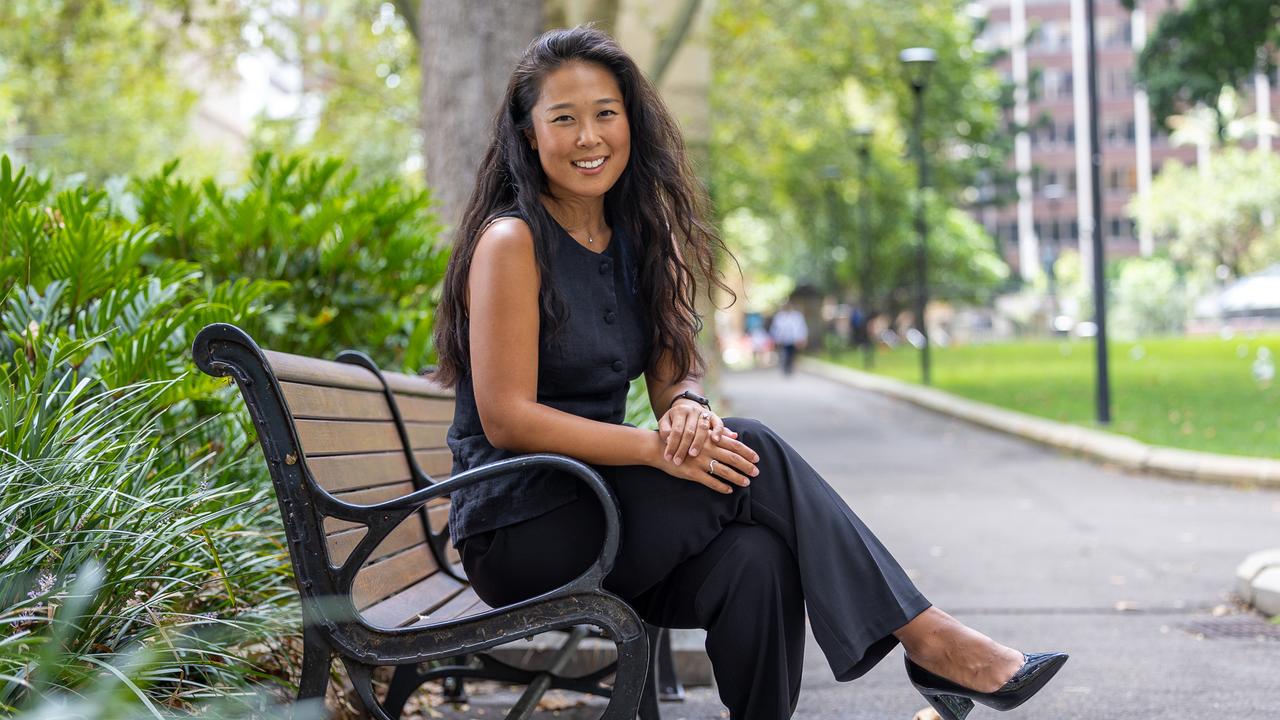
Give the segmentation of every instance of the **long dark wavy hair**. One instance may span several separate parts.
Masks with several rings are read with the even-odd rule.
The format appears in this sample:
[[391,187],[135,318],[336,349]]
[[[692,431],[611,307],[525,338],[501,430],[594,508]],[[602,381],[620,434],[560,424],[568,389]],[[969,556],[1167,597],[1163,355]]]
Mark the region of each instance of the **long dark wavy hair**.
[[[733,295],[715,270],[715,254],[728,251],[708,220],[709,201],[688,160],[680,129],[653,86],[611,36],[588,25],[546,32],[532,42],[517,65],[492,124],[491,141],[479,168],[476,183],[456,234],[436,319],[435,341],[439,359],[435,380],[452,387],[470,371],[467,305],[467,284],[475,248],[483,230],[496,216],[517,212],[530,223],[540,277],[549,278],[557,227],[539,199],[549,191],[547,178],[524,133],[532,129],[531,112],[547,75],[570,61],[594,63],[612,72],[620,88],[631,134],[630,162],[605,196],[605,216],[635,242],[634,255],[640,257],[639,286],[652,343],[648,371],[665,352],[677,370],[676,379],[701,376],[706,368],[695,340],[703,325],[694,305],[699,277]],[[544,283],[539,292],[541,322],[553,337],[563,322],[564,307],[553,288]]]

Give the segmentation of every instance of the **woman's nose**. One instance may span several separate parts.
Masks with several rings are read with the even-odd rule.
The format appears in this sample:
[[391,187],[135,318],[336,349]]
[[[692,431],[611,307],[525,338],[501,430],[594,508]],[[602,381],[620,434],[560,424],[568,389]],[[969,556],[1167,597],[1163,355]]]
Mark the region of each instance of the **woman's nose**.
[[578,140],[579,147],[586,148],[592,147],[599,142],[598,134],[592,123],[583,123],[581,129]]

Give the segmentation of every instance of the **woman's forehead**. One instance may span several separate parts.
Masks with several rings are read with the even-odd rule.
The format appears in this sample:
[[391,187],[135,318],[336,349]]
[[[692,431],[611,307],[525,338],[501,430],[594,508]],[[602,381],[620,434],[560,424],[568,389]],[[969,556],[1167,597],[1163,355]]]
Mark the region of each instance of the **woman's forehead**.
[[564,65],[547,74],[543,81],[540,94],[534,106],[546,110],[563,107],[596,104],[600,101],[607,100],[622,102],[622,95],[617,81],[612,72],[599,64],[576,61]]

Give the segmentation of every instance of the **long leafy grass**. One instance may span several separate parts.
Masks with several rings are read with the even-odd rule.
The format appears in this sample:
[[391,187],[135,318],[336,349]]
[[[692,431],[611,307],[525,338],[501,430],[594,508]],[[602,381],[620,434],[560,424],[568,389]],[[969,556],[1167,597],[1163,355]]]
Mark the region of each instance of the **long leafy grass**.
[[[1280,390],[1274,364],[1280,349],[1280,335],[1242,335],[1229,338],[1150,338],[1135,342],[1113,342],[1109,349],[1113,402],[1111,430],[1153,444],[1210,452],[1280,458]],[[1029,340],[1010,343],[936,348],[932,354],[934,386],[962,396],[1056,420],[1094,427],[1095,345],[1089,340]],[[899,379],[919,383],[919,354],[907,347],[878,353],[875,371]],[[834,359],[851,367],[863,367],[858,354],[845,350]]]

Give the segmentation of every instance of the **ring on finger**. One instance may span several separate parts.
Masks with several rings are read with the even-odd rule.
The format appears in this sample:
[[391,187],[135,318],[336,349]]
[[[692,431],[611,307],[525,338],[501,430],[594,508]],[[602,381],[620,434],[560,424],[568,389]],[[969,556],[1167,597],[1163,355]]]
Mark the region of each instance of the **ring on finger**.
[[716,475],[716,468],[718,461],[712,458],[709,463],[708,473],[712,475]]

